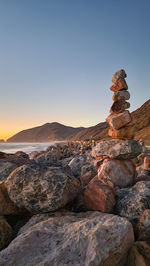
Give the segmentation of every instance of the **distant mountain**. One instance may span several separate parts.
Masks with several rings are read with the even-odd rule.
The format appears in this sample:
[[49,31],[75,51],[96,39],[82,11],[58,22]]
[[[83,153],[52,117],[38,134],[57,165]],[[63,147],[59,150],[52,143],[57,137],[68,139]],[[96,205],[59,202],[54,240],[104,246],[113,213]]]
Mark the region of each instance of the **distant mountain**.
[[36,127],[29,129],[24,130],[7,139],[7,142],[46,142],[55,141],[68,140],[68,138],[71,138],[73,134],[77,133],[85,128],[82,127],[76,128],[68,126],[66,126],[56,122],[52,122],[54,123],[47,123],[41,126]]
[[[134,125],[136,126],[135,139],[140,140],[138,139],[142,139],[146,142],[144,143],[150,143],[150,100],[148,100],[139,108],[133,112],[131,114],[133,121]],[[105,139],[109,138],[108,135],[108,124],[105,122],[101,123],[100,123],[95,126],[90,127],[82,130],[77,133],[76,133],[71,137],[75,140],[86,140],[92,138],[96,140]]]
[[[105,139],[109,138],[107,132],[108,134],[108,124],[105,122],[100,123],[95,126],[89,127],[90,128],[85,128],[81,127],[77,128],[69,127],[55,122],[53,123],[48,123],[41,126],[21,131],[7,140],[9,142],[45,142],[65,140],[88,140],[92,138],[96,140]],[[146,102],[139,108],[133,112],[131,114],[133,121],[134,125],[136,126],[135,139],[140,140],[138,139],[143,139],[146,143],[150,143],[150,100]]]

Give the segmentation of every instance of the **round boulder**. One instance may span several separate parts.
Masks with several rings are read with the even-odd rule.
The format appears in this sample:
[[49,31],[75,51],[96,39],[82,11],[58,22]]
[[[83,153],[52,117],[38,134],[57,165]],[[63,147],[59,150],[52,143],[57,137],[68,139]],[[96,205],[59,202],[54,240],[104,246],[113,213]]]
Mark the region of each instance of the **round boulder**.
[[42,168],[37,165],[32,166],[30,165],[25,165],[18,168],[12,173],[11,173],[6,182],[6,186],[8,191],[9,196],[14,203],[19,207],[23,207],[27,209],[30,213],[41,213],[45,212],[54,211],[64,206],[75,198],[80,190],[80,184],[78,180],[71,174],[67,172],[59,167],[48,167]]

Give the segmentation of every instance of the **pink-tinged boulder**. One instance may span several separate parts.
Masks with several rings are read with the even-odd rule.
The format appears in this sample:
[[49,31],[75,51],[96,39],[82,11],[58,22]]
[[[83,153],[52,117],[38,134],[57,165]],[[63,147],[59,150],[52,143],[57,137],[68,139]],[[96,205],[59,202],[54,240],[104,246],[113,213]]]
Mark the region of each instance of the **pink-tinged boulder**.
[[111,114],[115,114],[124,112],[126,109],[130,108],[130,103],[123,100],[119,100],[119,101],[114,102],[111,107],[110,112]]
[[5,182],[9,196],[11,199],[18,207],[27,209],[30,212],[34,214],[37,213],[41,213],[45,212],[54,211],[58,209],[63,207],[77,196],[81,189],[80,182],[70,173],[66,170],[59,167],[40,167],[37,165],[32,166],[30,165],[25,165],[18,168],[11,173],[8,178],[6,182]]
[[123,113],[115,114],[113,114],[109,115],[106,119],[106,121],[110,127],[110,128],[117,129],[118,129],[130,123],[132,119],[131,116],[130,112],[127,110],[126,109]]
[[127,77],[127,75],[125,71],[126,70],[121,69],[121,70],[116,71],[112,78],[112,82],[114,83],[120,79],[122,78],[123,79]]
[[102,183],[98,178],[97,176],[93,178],[88,185],[84,193],[84,203],[87,209],[92,210],[98,210],[102,212],[104,212],[111,213],[115,204],[115,195],[114,191],[111,187],[106,184]]
[[144,159],[144,167],[143,165],[144,170],[150,171],[150,157],[146,156]]
[[138,240],[146,241],[149,240],[150,242],[150,209],[146,209],[141,216],[136,226],[136,235]]
[[115,92],[114,93],[112,97],[113,101],[115,102],[121,100],[125,100],[125,101],[130,99],[130,94],[128,90],[123,90]]
[[128,88],[128,86],[125,80],[126,79],[121,79],[123,78],[120,79],[113,84],[110,88],[110,90],[114,92],[122,90],[127,90]]
[[150,264],[150,242],[140,241],[136,241],[129,251],[126,266],[149,266]]
[[21,266],[25,265],[40,266],[48,265],[59,266],[65,265],[70,266],[84,265],[89,266],[93,265],[106,266],[106,265],[113,266],[124,266],[126,262],[128,251],[133,244],[134,240],[134,236],[132,226],[126,219],[118,216],[96,212],[85,212],[80,214],[69,213],[63,214],[57,217],[53,217],[48,215],[41,215],[33,216],[25,226],[21,228],[19,234],[11,243],[7,248],[0,253],[0,265],[14,266]]
[[[12,231],[11,227],[7,222],[3,216],[0,216],[0,250],[4,248],[8,245],[11,240],[12,236]],[[1,263],[0,265],[2,265]]]
[[104,158],[120,159],[118,160],[132,159],[138,156],[142,151],[142,147],[137,140],[118,140],[112,139],[110,140],[103,140],[98,143],[92,150],[92,156],[96,158],[104,157],[102,158],[106,159]]
[[105,181],[109,180],[110,181],[114,184],[115,187],[124,188],[122,187],[127,187],[133,184],[134,183],[135,173],[136,170],[134,165],[131,160],[118,160],[110,159],[106,159],[102,162],[104,163],[99,167],[98,172],[98,178],[102,179]]
[[132,123],[131,125],[129,124],[117,130],[112,128],[111,127],[108,131],[108,135],[114,139],[118,139],[127,140],[133,139],[135,135],[135,127]]

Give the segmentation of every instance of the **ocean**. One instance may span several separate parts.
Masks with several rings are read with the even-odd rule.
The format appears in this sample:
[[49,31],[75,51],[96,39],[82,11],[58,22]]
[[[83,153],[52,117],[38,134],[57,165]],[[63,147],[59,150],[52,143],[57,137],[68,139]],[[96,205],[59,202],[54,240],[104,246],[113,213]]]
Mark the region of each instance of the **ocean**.
[[0,150],[1,152],[10,153],[16,153],[18,151],[22,151],[28,154],[33,151],[42,151],[47,149],[47,147],[55,144],[55,142],[50,142],[48,143],[0,143]]

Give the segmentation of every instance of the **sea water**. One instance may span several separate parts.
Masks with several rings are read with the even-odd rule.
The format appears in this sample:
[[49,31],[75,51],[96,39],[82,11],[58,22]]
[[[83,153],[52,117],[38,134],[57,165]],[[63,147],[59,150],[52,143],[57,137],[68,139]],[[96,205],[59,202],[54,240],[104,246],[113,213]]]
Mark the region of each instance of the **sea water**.
[[47,147],[48,147],[55,144],[55,142],[51,142],[47,143],[0,143],[0,150],[1,152],[10,153],[16,153],[18,151],[22,151],[28,154],[33,151],[42,151],[47,149]]

